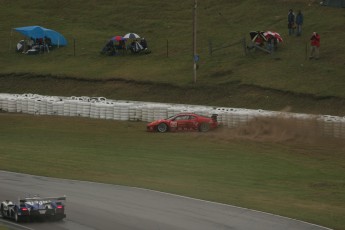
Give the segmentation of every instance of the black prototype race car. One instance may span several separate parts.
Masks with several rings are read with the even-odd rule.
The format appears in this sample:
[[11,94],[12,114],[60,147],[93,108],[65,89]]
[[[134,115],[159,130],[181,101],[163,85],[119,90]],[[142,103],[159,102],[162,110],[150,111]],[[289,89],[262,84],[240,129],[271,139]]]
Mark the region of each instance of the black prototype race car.
[[4,201],[1,203],[0,212],[3,218],[13,219],[17,222],[34,220],[35,219],[60,220],[66,217],[65,210],[65,205],[63,201],[66,201],[66,196],[60,197],[47,197],[43,198],[35,196],[35,197],[26,198],[18,200],[18,203],[15,203],[9,200]]

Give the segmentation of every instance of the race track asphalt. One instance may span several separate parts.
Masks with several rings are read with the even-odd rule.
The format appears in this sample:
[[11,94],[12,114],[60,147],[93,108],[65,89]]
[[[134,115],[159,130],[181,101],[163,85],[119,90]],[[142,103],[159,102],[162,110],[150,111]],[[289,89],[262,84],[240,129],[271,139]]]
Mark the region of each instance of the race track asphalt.
[[[327,228],[287,218],[242,208],[159,192],[144,189],[88,182],[58,179],[24,174],[0,171],[0,201],[7,199],[14,200],[27,195],[54,196],[67,195],[66,208],[67,219],[57,222],[46,221],[23,223],[23,228],[17,228],[11,220],[11,229],[41,230],[45,229],[56,230],[109,230],[114,229],[121,230],[231,230],[323,230]],[[1,220],[0,225],[5,225],[6,220]]]

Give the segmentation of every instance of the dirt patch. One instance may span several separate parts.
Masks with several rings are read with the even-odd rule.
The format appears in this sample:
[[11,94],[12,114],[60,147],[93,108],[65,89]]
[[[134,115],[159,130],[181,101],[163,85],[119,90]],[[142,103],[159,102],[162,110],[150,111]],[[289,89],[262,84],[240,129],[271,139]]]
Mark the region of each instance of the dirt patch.
[[324,135],[321,123],[316,120],[310,119],[311,120],[306,120],[291,118],[286,118],[276,117],[274,118],[256,118],[236,128],[222,127],[214,132],[210,132],[210,136],[219,140],[224,141],[245,140],[259,142],[284,143],[295,144],[304,144],[310,146],[330,146],[333,148],[343,149],[345,152],[345,139],[332,137]]

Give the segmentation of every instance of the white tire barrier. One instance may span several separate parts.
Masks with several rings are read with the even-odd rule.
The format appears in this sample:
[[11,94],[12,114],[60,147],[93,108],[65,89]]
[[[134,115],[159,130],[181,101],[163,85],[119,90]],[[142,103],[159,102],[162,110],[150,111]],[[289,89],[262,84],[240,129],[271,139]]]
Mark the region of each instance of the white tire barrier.
[[85,96],[79,97],[74,96],[70,97],[46,96],[31,94],[10,94],[0,93],[0,110],[6,112],[13,112],[40,115],[77,116],[99,119],[109,119],[127,121],[143,121],[148,122],[169,117],[182,112],[191,112],[206,116],[218,115],[218,120],[224,127],[233,128],[246,124],[253,119],[263,117],[271,117],[294,118],[299,122],[299,126],[307,125],[310,121],[314,120],[317,124],[318,128],[324,136],[339,138],[345,138],[345,117],[332,116],[328,115],[314,115],[290,113],[260,110],[253,110],[238,108],[234,108],[202,106],[192,105],[155,103],[132,101],[122,101],[110,100],[103,97],[89,97]]

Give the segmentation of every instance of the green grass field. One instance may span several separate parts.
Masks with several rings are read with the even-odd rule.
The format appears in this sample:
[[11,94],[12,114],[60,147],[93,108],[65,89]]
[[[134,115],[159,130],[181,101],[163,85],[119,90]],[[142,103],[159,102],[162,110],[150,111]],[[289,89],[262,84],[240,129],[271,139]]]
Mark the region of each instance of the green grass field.
[[[77,96],[102,96],[113,99],[211,105],[215,106],[238,107],[345,116],[344,45],[343,41],[345,20],[343,8],[320,7],[319,1],[295,0],[221,0],[198,1],[197,16],[197,52],[200,56],[197,73],[197,83],[193,82],[192,15],[193,1],[164,1],[152,0],[123,2],[104,0],[99,1],[39,0],[26,1],[0,0],[0,93],[34,93],[46,95]],[[280,142],[273,138],[264,139],[240,138],[226,130],[219,130],[208,134],[190,133],[159,135],[145,132],[145,124],[74,118],[26,116],[0,113],[0,169],[56,177],[96,181],[142,187],[251,208],[287,216],[338,229],[344,229],[345,199],[344,186],[345,146],[340,140],[322,140],[312,137]],[[11,29],[30,25],[39,25],[59,31],[67,38],[69,45],[52,51],[48,54],[33,56],[15,53],[15,44],[24,37]],[[103,56],[99,53],[109,38],[117,35],[123,35],[132,31],[146,38],[153,53],[147,55]],[[249,40],[249,32],[254,30],[270,30],[280,32],[284,41],[273,55],[257,52],[245,54],[241,39]],[[305,17],[302,37],[287,36],[287,14],[289,8],[301,9]],[[321,56],[319,61],[307,61],[309,38],[313,30],[321,34]],[[31,167],[22,167],[29,157]],[[53,172],[49,170],[53,163],[57,169]],[[210,54],[210,43],[215,51]]]
[[[192,82],[192,11],[193,1],[163,2],[152,0],[143,2],[135,0],[130,3],[119,4],[113,1],[88,2],[80,1],[36,1],[30,3],[24,2],[3,1],[1,13],[3,24],[0,41],[5,46],[1,51],[1,58],[4,63],[2,72],[36,72],[48,74],[73,76],[91,78],[104,78],[119,77],[137,80],[144,80],[184,84]],[[235,81],[285,90],[287,88],[300,93],[308,93],[324,96],[330,95],[344,97],[344,92],[337,83],[342,80],[342,68],[344,63],[339,40],[344,34],[342,27],[345,20],[341,9],[322,7],[314,3],[309,6],[307,1],[266,1],[264,5],[259,1],[214,1],[200,2],[198,9],[198,52],[201,56],[199,74],[199,83],[208,85],[210,81],[220,84]],[[17,55],[13,52],[16,42],[23,37],[16,32],[11,32],[11,28],[37,24],[55,29],[65,35],[71,45],[43,57],[29,57],[22,55]],[[100,57],[99,52],[109,38],[115,35],[122,35],[133,30],[146,38],[153,52],[149,55],[140,57],[131,56],[110,58]],[[270,55],[259,53],[245,57],[240,41],[244,36],[248,41],[251,30],[272,30],[280,32],[284,38],[284,42],[276,54],[280,60],[273,59]],[[288,37],[286,26],[286,15],[289,8],[302,9],[305,15],[304,33],[302,37]],[[322,57],[320,62],[310,62],[305,60],[305,46],[311,33],[316,30],[322,35]],[[238,44],[209,55],[209,41],[212,41],[213,47],[218,48],[238,42]],[[76,57],[73,56],[73,39],[76,39]],[[166,57],[166,44],[169,40],[169,58]],[[328,82],[327,87],[322,83],[326,78]],[[322,20],[316,20],[319,15],[323,15]],[[309,80],[310,84],[300,84]]]
[[345,196],[344,187],[345,147],[342,141],[322,141],[314,139],[305,140],[273,141],[251,140],[233,136],[227,128],[208,133],[169,133],[165,134],[149,133],[145,131],[145,122],[120,122],[116,121],[46,116],[33,116],[2,113],[0,117],[0,169],[45,176],[93,181],[147,188],[162,191],[255,209],[286,216],[338,229],[344,229]]

